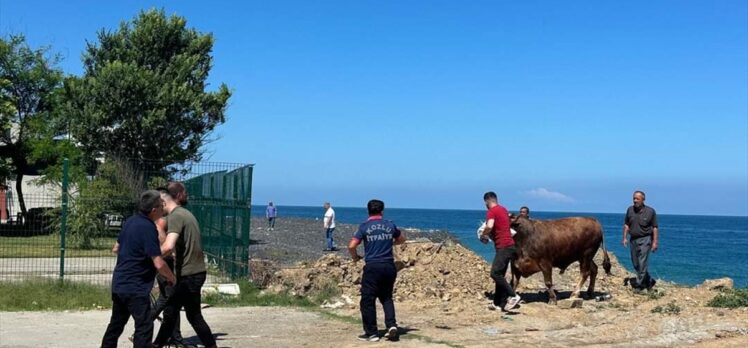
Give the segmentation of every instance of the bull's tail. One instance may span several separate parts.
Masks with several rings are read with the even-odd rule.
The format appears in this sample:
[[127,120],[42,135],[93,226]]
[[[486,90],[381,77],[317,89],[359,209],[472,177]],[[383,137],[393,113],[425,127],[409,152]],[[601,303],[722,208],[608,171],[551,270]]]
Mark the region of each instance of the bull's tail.
[[[604,233],[601,234],[603,235],[602,240],[602,247],[604,255],[603,266],[604,269],[607,275],[611,275],[611,264],[609,256],[607,250],[605,246]],[[601,231],[602,232],[602,228]]]

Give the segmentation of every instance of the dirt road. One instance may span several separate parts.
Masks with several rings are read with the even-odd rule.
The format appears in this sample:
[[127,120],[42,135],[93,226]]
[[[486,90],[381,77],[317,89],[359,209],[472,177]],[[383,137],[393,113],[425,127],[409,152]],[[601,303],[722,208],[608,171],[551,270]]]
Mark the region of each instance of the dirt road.
[[[250,347],[254,348],[303,347],[391,347],[393,343],[386,341],[374,344],[369,342],[361,342],[356,339],[361,330],[360,326],[343,320],[329,318],[317,312],[307,311],[299,309],[274,307],[243,307],[239,308],[206,308],[203,313],[217,338],[219,347]],[[82,312],[0,312],[0,347],[98,347],[109,320],[110,311],[86,311]],[[397,343],[397,347],[445,347],[446,345],[426,342],[417,338],[413,333],[403,335],[403,339]],[[183,315],[182,327],[183,335],[192,343],[199,342]],[[120,347],[128,347],[133,344],[126,339],[134,332],[131,320],[119,341]]]

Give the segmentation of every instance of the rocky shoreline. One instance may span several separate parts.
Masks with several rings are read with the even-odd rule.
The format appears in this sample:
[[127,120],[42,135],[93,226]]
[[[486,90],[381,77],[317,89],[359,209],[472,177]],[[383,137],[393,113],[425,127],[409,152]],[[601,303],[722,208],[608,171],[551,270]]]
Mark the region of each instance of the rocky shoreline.
[[[277,219],[273,230],[268,230],[266,219],[259,217],[253,217],[251,225],[249,253],[250,259],[256,261],[270,261],[279,266],[291,266],[301,262],[309,262],[314,261],[327,254],[336,254],[342,256],[348,256],[347,245],[359,225],[337,223],[334,235],[334,240],[339,250],[334,252],[325,252],[325,233],[323,229],[321,220],[298,218],[281,218]],[[458,239],[447,232],[442,230],[430,231],[425,231],[413,228],[403,227],[401,229],[409,240],[426,240],[439,243],[449,240],[454,243],[459,243]]]
[[[584,345],[624,347],[676,346],[741,347],[748,345],[748,307],[730,309],[710,307],[706,304],[724,289],[732,288],[732,281],[728,278],[706,282],[697,287],[686,287],[664,281],[658,282],[655,293],[635,294],[623,281],[632,275],[611,254],[612,275],[599,274],[595,297],[580,299],[570,297],[580,276],[578,264],[572,264],[563,275],[554,269],[553,280],[560,300],[558,305],[549,305],[542,274],[537,274],[521,281],[518,291],[522,297],[522,304],[515,314],[505,315],[486,309],[493,287],[489,274],[490,265],[478,255],[463,246],[445,231],[430,232],[407,230],[410,242],[395,248],[395,263],[399,271],[395,287],[395,297],[400,325],[406,330],[417,330],[421,334],[458,345],[479,347],[500,345],[539,346],[561,346]],[[258,218],[253,224],[251,253],[253,261],[267,263],[253,268],[253,278],[269,291],[289,292],[298,296],[312,296],[321,292],[340,294],[322,306],[341,315],[357,317],[362,262],[352,263],[344,249],[330,254],[323,251],[324,239],[320,221],[305,219],[285,219],[278,222],[274,231],[265,230],[264,220]],[[346,244],[357,226],[340,223],[336,240],[341,247]],[[601,263],[602,256],[599,252],[595,262]]]

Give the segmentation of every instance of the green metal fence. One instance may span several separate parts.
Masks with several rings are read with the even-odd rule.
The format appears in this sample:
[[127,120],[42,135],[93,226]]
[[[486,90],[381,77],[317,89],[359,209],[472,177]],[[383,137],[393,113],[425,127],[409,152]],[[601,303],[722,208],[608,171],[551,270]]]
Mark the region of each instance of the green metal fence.
[[243,277],[249,274],[248,262],[249,258],[248,252],[250,224],[252,166],[247,165],[230,169],[212,172],[192,177],[183,181],[190,195],[191,203],[189,207],[200,223],[204,250],[210,261],[231,278]]
[[124,221],[133,214],[135,198],[142,190],[164,185],[168,181],[182,181],[188,189],[189,202],[186,208],[193,212],[200,224],[203,246],[212,274],[233,278],[248,276],[248,261],[252,176],[253,165],[206,162],[167,166],[157,161],[119,161],[116,165],[110,163],[108,169],[98,171],[83,182],[75,183],[68,181],[42,183],[39,176],[23,182],[25,213],[21,211],[19,198],[13,182],[0,187],[0,209],[5,211],[0,220],[0,281],[13,281],[39,278],[72,280],[100,284],[109,284],[116,259],[111,249]]

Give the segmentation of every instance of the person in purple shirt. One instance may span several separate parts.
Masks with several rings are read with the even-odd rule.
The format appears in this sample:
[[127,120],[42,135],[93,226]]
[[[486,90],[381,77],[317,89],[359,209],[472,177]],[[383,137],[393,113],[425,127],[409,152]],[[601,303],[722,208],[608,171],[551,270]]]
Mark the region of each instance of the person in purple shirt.
[[364,335],[357,336],[359,340],[375,342],[379,340],[376,313],[376,298],[383,305],[385,322],[387,329],[385,337],[395,342],[398,338],[398,330],[396,322],[394,303],[392,298],[397,272],[394,262],[393,245],[405,243],[405,236],[392,221],[383,219],[384,202],[375,199],[369,201],[367,205],[369,218],[366,222],[362,223],[350,241],[348,248],[351,256],[355,262],[361,259],[356,250],[360,243],[364,242],[365,262],[361,283],[361,292],[360,309],[362,316]]
[[274,230],[275,220],[277,216],[277,209],[274,205],[272,201],[271,200],[266,208],[266,217],[268,220],[268,225],[267,229],[270,230]]

